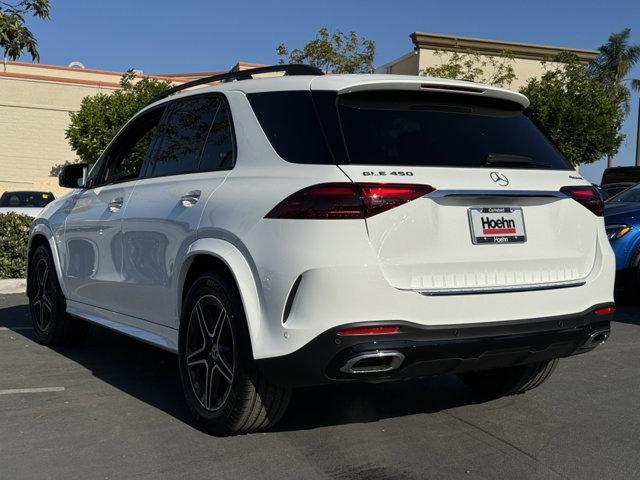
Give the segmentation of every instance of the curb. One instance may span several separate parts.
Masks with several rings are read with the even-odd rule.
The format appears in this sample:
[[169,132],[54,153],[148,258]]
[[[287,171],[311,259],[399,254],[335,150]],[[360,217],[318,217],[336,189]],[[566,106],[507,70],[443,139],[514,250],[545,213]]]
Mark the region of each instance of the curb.
[[20,294],[26,292],[26,279],[2,279],[0,282],[0,294]]

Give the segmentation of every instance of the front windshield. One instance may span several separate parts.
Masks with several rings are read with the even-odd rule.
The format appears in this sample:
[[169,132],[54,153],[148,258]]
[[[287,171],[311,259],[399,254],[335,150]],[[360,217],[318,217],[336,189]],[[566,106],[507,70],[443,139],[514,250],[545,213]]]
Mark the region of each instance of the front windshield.
[[607,200],[608,203],[640,203],[640,184],[630,188]]

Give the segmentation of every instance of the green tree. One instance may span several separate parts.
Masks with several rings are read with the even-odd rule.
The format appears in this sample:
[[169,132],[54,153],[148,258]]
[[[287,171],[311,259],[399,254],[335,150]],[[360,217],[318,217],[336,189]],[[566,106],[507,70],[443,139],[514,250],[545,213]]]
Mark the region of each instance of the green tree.
[[439,58],[441,64],[425,68],[421,73],[428,76],[473,81],[505,88],[509,86],[516,77],[514,69],[512,65],[513,61],[512,55],[506,51],[497,56],[484,56],[471,51],[453,52],[436,50],[434,54]]
[[372,73],[375,54],[375,42],[365,38],[360,38],[354,31],[344,34],[340,31],[331,32],[323,27],[319,31],[315,38],[307,43],[302,49],[295,49],[291,50],[283,44],[277,46],[276,51],[280,58],[280,64],[287,63],[305,63],[333,73]]
[[610,153],[617,151],[624,137],[619,131],[625,114],[620,103],[620,91],[610,88],[597,78],[590,74],[588,69],[580,63],[575,55],[563,54],[553,60],[563,64],[545,72],[542,77],[529,79],[526,85],[519,91],[529,98],[534,116],[546,129],[554,141],[575,167],[581,163],[591,163]]
[[121,89],[109,95],[105,94],[99,94],[83,98],[79,111],[70,113],[71,120],[66,132],[66,137],[80,160],[90,165],[94,163],[111,140],[130,118],[160,92],[170,87],[172,83],[147,77],[137,79],[135,73],[130,70],[120,80]]
[[[640,79],[627,78],[630,71],[640,59],[640,44],[629,45],[630,28],[626,28],[620,32],[611,34],[607,42],[599,48],[599,54],[590,64],[590,71],[620,96],[620,101],[627,115],[630,109],[630,92],[625,83],[629,82],[632,89],[640,91]],[[616,152],[610,152],[608,156],[608,166],[612,167],[613,154]],[[639,107],[639,121],[640,119],[640,105]]]
[[34,61],[39,61],[39,55],[37,47],[37,42],[34,35],[25,24],[25,16],[32,16],[43,19],[49,19],[50,5],[49,0],[24,0],[18,1],[0,0],[0,47],[4,52],[4,56],[10,60],[17,60],[25,51],[29,53]]

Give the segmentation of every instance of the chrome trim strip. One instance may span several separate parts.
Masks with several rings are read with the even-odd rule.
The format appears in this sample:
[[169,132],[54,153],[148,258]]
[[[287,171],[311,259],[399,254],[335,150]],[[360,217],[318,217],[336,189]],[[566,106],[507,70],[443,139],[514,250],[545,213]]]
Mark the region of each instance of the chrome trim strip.
[[424,196],[427,198],[438,198],[456,196],[472,196],[495,197],[544,197],[569,198],[567,195],[559,191],[533,190],[436,190]]
[[586,281],[580,281],[576,282],[563,282],[549,283],[534,285],[530,284],[524,285],[518,285],[499,287],[492,287],[448,289],[416,290],[416,293],[427,296],[467,295],[480,294],[488,294],[514,292],[521,292],[567,288],[577,287],[585,285]]

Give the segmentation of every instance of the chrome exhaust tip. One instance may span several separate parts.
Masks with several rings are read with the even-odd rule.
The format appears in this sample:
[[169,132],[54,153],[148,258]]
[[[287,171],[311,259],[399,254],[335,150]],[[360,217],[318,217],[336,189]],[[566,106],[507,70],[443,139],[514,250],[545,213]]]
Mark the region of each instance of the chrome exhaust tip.
[[379,351],[363,353],[350,358],[339,370],[344,373],[353,374],[378,373],[387,372],[398,369],[403,362],[405,358],[403,354],[397,351],[389,350]]
[[591,333],[589,337],[581,347],[583,349],[591,349],[597,347],[597,346],[605,343],[608,339],[610,335],[610,330],[606,329],[607,330],[597,330]]

